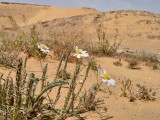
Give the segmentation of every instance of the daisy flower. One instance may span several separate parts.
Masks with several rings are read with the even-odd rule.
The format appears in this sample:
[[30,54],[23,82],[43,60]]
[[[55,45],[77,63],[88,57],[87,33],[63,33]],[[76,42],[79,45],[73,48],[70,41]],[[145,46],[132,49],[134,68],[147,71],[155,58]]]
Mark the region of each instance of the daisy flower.
[[49,53],[49,48],[45,45],[40,43],[38,44],[37,45],[39,50],[44,53],[47,54]]
[[75,49],[75,53],[72,55],[78,58],[84,57],[88,57],[90,55],[86,52],[88,51],[82,51],[84,50],[80,49],[76,46],[73,48]]
[[110,78],[110,77],[107,73],[107,71],[100,68],[98,68],[98,71],[101,77],[102,77],[102,81],[108,85],[109,86],[115,86],[116,81]]

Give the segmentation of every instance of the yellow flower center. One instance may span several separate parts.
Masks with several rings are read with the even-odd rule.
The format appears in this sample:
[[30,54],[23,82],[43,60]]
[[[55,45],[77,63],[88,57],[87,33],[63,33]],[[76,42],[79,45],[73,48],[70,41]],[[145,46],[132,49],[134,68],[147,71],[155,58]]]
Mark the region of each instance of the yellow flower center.
[[82,53],[79,49],[78,51],[77,49],[76,54],[82,54]]
[[107,74],[103,74],[102,77],[108,80],[110,80],[110,78]]
[[42,49],[46,50],[47,49],[45,45],[42,45],[41,48]]

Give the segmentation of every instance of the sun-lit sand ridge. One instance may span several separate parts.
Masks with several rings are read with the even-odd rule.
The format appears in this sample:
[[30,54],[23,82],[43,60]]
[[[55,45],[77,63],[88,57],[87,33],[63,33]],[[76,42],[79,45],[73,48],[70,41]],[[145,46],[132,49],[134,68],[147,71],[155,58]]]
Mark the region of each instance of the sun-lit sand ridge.
[[23,4],[25,5],[17,4],[4,4],[0,3],[0,26],[3,25],[8,25],[9,23],[7,16],[13,16],[16,21],[18,25],[22,26],[24,25],[23,21],[23,17],[22,16],[24,15],[28,21],[27,24],[28,25],[33,24],[39,22],[52,20],[56,18],[64,18],[78,15],[82,15],[94,13],[98,13],[99,12],[93,9],[77,8],[63,8],[57,7],[43,6],[33,5]]
[[[160,27],[160,15],[144,11],[117,11],[102,13],[94,9],[84,8],[62,8],[58,7],[29,5],[25,4],[26,5],[16,4],[0,4],[0,27],[4,26],[7,27],[11,27],[10,22],[8,18],[8,16],[13,16],[18,25],[22,26],[27,25],[34,24],[38,22],[50,21],[48,27],[43,28],[44,30],[47,29],[52,29],[54,26],[52,20],[56,19],[56,23],[57,22],[61,23],[60,18],[65,18],[82,15],[85,15],[76,20],[73,19],[76,24],[76,28],[78,26],[85,29],[95,28],[95,26],[99,23],[103,23],[104,27],[109,35],[113,36],[115,28],[117,28],[119,32],[118,40],[119,39],[123,41],[121,47],[122,48],[127,48],[139,50],[145,50],[148,52],[152,52],[159,53],[160,55],[159,45],[160,47],[160,31],[159,33]],[[24,23],[23,15],[24,16],[26,17],[26,22]],[[67,18],[65,21],[65,19],[61,21],[67,22]],[[93,37],[95,37],[95,33],[93,33]],[[96,40],[92,39],[93,43]],[[86,14],[91,14],[89,15]]]

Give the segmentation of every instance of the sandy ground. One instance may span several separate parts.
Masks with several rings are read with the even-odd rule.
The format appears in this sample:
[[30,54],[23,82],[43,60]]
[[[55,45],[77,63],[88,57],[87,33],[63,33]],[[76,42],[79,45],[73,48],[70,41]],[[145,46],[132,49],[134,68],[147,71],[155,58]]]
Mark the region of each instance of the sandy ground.
[[79,8],[66,8],[52,7],[48,7],[47,9],[39,11],[39,13],[31,18],[28,22],[28,24],[33,24],[38,22],[47,21],[54,20],[52,19],[59,18],[65,18],[79,15],[83,15],[87,14],[96,13],[96,11],[94,10],[90,10]]
[[[127,64],[125,61],[122,61],[123,65],[122,67],[118,67],[113,65],[113,63],[117,60],[114,58],[96,58],[97,64],[100,64],[102,68],[106,69],[111,76],[112,78],[116,80],[116,86],[114,87],[109,87],[105,84],[102,84],[101,89],[101,90],[98,94],[97,98],[104,100],[104,104],[100,105],[101,108],[97,109],[105,116],[109,116],[111,120],[159,120],[160,118],[160,111],[159,113],[160,105],[160,75],[160,71],[154,71],[149,68],[146,66],[141,65],[142,70],[133,70],[126,68]],[[134,89],[137,83],[138,84],[139,84],[147,86],[148,88],[152,88],[156,93],[156,98],[158,98],[154,101],[143,101],[137,100],[134,102],[129,102],[129,98],[120,97],[121,90],[122,84],[122,80],[125,80],[129,78],[132,82],[133,86]],[[27,63],[27,72],[30,73],[32,72],[35,73],[37,77],[41,77],[41,71],[40,62],[33,58],[30,58]],[[48,59],[43,63],[43,67],[47,62],[48,64],[47,79],[50,83],[53,79],[58,65],[58,61],[49,59]],[[94,72],[90,70],[89,76],[85,84],[85,90],[88,90],[92,85],[96,83],[96,76]],[[103,120],[103,118],[96,112],[88,112],[81,115],[87,120]],[[64,88],[63,92],[62,90],[62,95],[59,102],[58,103],[57,107],[62,107],[62,106],[64,102],[64,95],[66,95],[66,88]],[[70,63],[67,68],[71,73],[72,75],[74,68],[74,64]],[[51,98],[53,99],[56,94],[57,88],[55,88],[50,94]],[[10,72],[8,69],[1,68],[0,71],[1,73],[5,73],[6,75]],[[84,77],[84,72],[86,71],[82,70],[81,77]],[[39,92],[40,88],[40,83],[38,86],[37,93]],[[99,76],[97,81],[101,82],[101,78]],[[112,94],[109,94],[108,89],[109,88],[112,92]],[[68,120],[74,120],[77,118],[68,118]],[[107,112],[104,112],[103,108],[107,108]],[[12,76],[16,76],[14,72],[12,72]],[[81,79],[77,80],[80,81]]]
[[[21,26],[23,26],[38,23],[36,22],[48,21],[52,20],[56,18],[62,18],[71,17],[73,16],[82,15],[94,13],[98,13],[99,12],[94,9],[80,8],[63,8],[51,6],[41,6],[31,5],[25,4],[27,5],[15,4],[4,4],[0,3],[0,26],[10,27],[11,26],[10,22],[8,18],[8,16],[13,16],[13,17],[18,25]],[[26,21],[24,21],[23,16],[25,16]]]

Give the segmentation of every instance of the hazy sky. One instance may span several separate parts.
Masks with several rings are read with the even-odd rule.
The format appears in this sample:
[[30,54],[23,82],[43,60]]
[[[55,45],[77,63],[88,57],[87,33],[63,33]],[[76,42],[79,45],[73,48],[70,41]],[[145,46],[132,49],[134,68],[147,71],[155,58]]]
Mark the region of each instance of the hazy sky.
[[156,13],[160,13],[160,0],[0,0],[0,2],[11,2],[26,3],[37,4],[48,5],[64,7],[88,7],[95,8],[101,11],[105,11],[120,10],[143,10],[152,12]]

